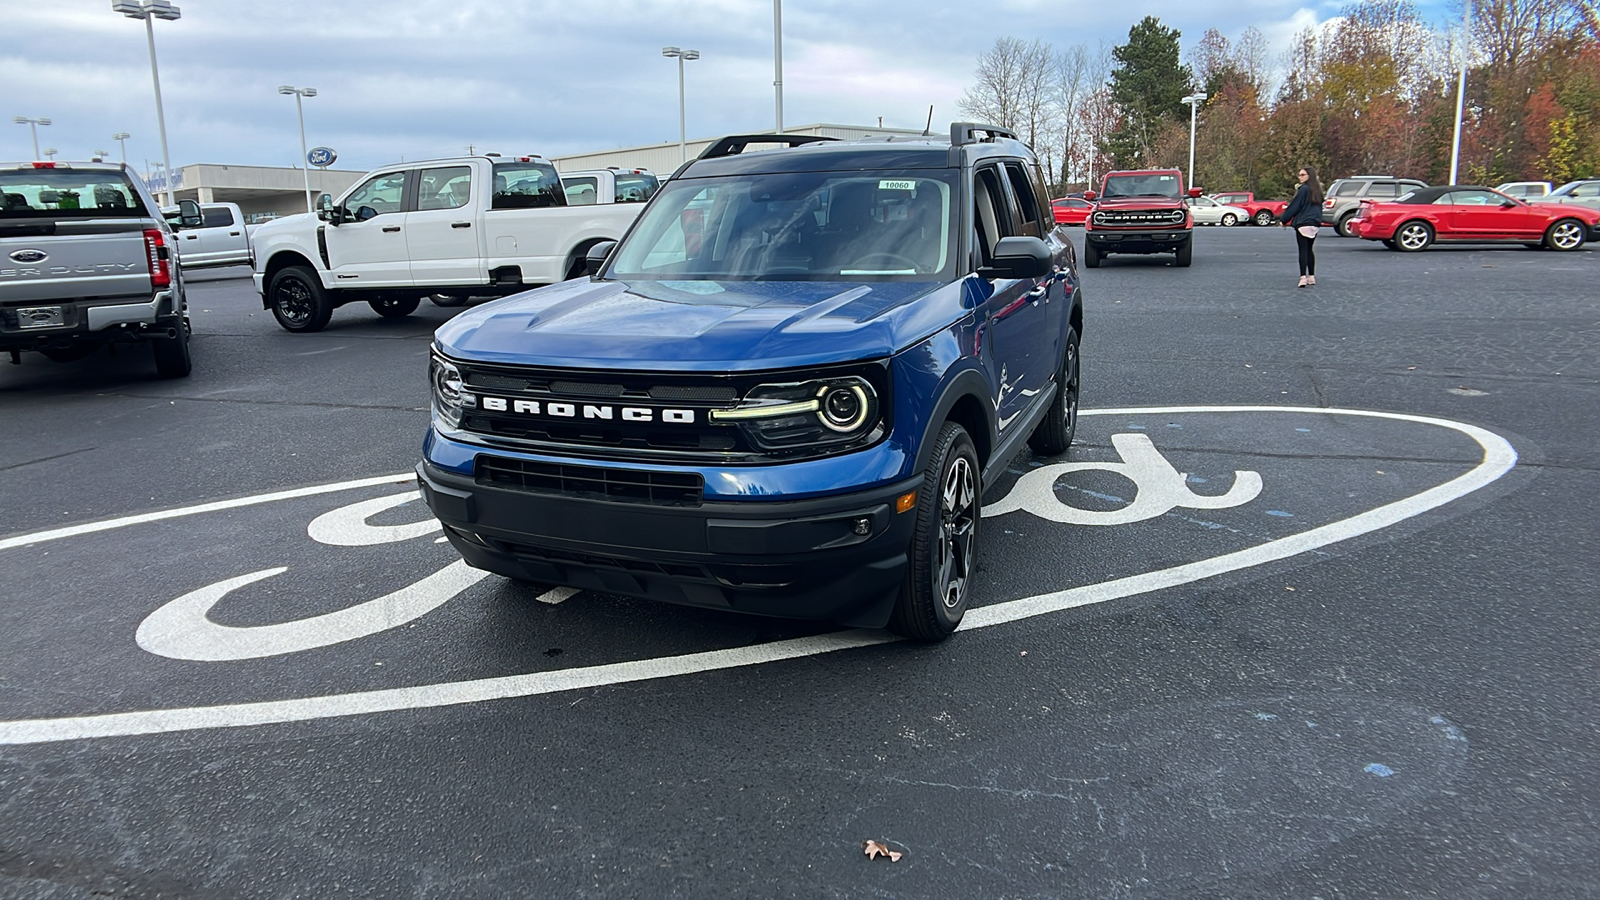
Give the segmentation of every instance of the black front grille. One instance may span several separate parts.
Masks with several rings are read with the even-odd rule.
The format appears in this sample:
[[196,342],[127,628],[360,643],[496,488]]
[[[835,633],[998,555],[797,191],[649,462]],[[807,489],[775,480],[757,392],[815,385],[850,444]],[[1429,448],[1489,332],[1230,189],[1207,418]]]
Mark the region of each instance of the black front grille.
[[670,473],[608,468],[576,464],[538,462],[481,455],[477,460],[476,483],[544,494],[667,506],[692,507],[701,505],[703,497],[703,477],[697,473]]
[[1101,211],[1094,214],[1095,224],[1116,225],[1161,225],[1182,223],[1185,216],[1181,210],[1169,210],[1167,211]]
[[702,566],[690,564],[652,562],[563,550],[556,548],[497,541],[507,552],[521,558],[530,558],[552,563],[576,565],[591,569],[614,569],[637,574],[664,575],[679,579],[689,579],[713,583],[717,580]]

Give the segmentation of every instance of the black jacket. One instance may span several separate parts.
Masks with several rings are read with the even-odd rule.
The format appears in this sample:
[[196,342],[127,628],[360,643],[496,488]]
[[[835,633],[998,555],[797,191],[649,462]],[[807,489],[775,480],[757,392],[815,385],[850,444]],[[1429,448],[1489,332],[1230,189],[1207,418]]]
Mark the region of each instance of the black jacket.
[[1302,183],[1282,215],[1278,217],[1279,221],[1297,228],[1304,226],[1321,226],[1321,205],[1310,199],[1310,186]]

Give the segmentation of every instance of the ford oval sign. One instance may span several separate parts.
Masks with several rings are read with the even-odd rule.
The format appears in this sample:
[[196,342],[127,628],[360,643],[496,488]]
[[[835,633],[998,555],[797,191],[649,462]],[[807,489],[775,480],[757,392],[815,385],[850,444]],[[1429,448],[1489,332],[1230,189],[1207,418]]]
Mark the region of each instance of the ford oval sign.
[[9,258],[15,262],[28,264],[41,262],[48,258],[48,254],[42,250],[34,249],[20,249],[10,253]]
[[319,167],[326,167],[334,163],[337,158],[336,152],[331,148],[318,146],[307,153],[307,160],[309,164]]

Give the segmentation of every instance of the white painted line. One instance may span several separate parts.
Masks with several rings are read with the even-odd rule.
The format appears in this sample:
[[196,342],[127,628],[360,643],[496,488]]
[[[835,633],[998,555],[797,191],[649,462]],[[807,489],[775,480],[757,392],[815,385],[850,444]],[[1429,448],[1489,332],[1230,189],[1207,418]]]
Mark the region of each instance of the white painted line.
[[[507,699],[764,664],[891,642],[898,639],[880,631],[853,630],[818,636],[662,658],[537,673],[288,700],[0,722],[0,744],[25,744],[291,722]],[[1144,593],[1268,563],[1387,527],[1444,505],[1496,481],[1516,465],[1517,453],[1507,440],[1483,428],[1438,418],[1361,410],[1257,406],[1130,408],[1082,411],[1081,415],[1130,415],[1232,413],[1297,413],[1386,419],[1442,427],[1470,437],[1483,449],[1483,459],[1466,473],[1420,493],[1331,524],[1222,556],[1111,581],[996,604],[968,612],[962,630],[982,628]],[[69,536],[55,531],[17,537],[0,549]],[[155,519],[132,517],[94,531]],[[232,505],[271,501],[260,498],[243,498]],[[395,478],[366,481],[377,485],[404,479]],[[187,515],[208,510],[192,506]],[[158,518],[174,518],[173,514],[149,514]]]
[[244,497],[87,523],[0,539],[0,551],[69,537],[210,512],[263,504],[284,500],[373,486],[415,481],[415,472],[408,472],[403,474],[377,477]]
[[540,595],[535,599],[540,602],[553,605],[559,604],[580,592],[581,589],[564,586],[558,586]]

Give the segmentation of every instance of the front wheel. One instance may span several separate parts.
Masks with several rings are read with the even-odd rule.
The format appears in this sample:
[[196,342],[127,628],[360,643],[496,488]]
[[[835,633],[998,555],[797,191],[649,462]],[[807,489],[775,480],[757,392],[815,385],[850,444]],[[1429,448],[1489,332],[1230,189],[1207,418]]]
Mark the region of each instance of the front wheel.
[[1070,447],[1074,438],[1078,411],[1079,383],[1079,338],[1075,330],[1069,328],[1057,380],[1058,391],[1049,411],[1036,427],[1029,439],[1030,447],[1039,455],[1054,456],[1066,452]]
[[1190,267],[1192,260],[1192,238],[1175,251],[1175,265],[1178,267]]
[[1270,211],[1266,209],[1262,209],[1255,214],[1253,220],[1255,225],[1264,227],[1273,224],[1275,218]]
[[372,299],[368,301],[370,307],[381,316],[388,318],[402,318],[411,314],[417,309],[420,303],[420,297],[381,297]]
[[1084,258],[1084,263],[1087,268],[1099,268],[1101,260],[1101,254],[1093,242],[1086,239],[1085,243]]
[[972,439],[961,425],[949,421],[940,428],[917,495],[916,520],[907,575],[888,624],[891,630],[913,640],[931,642],[945,639],[958,628],[968,604],[975,573],[976,549],[980,520],[981,471]]
[[1544,240],[1545,245],[1555,250],[1564,251],[1570,251],[1580,249],[1585,243],[1585,229],[1582,223],[1574,219],[1562,219],[1551,225],[1547,231]]
[[1434,240],[1434,231],[1428,223],[1418,220],[1404,223],[1396,232],[1394,240],[1398,249],[1404,252],[1418,252],[1427,248]]
[[285,330],[297,333],[317,332],[327,326],[334,308],[314,271],[304,266],[290,266],[274,274],[268,289],[268,302],[275,318]]
[[1231,227],[1238,224],[1238,218],[1233,214],[1230,213],[1222,215],[1221,219],[1221,225],[1227,227]]

